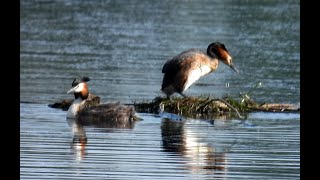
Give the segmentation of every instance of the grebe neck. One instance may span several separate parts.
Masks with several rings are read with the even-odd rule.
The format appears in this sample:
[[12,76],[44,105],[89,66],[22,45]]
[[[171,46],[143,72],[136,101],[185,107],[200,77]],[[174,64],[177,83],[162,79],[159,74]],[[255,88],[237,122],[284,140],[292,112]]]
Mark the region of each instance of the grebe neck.
[[80,98],[75,99],[74,101],[69,108],[67,114],[67,118],[76,118],[78,114],[78,113],[84,106],[84,102],[86,101],[81,99],[83,98],[78,97]]

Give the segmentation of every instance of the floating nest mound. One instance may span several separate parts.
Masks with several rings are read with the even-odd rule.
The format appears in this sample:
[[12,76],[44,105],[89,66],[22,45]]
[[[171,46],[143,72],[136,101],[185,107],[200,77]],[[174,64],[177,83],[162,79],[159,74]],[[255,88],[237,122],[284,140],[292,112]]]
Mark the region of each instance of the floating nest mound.
[[159,97],[154,98],[151,102],[146,102],[134,103],[137,112],[156,113],[162,111],[181,114],[192,113],[199,113],[203,114],[224,112],[230,112],[231,110],[226,104],[218,100],[214,99],[197,97],[177,98],[170,99]]
[[290,104],[269,104],[265,103],[261,104],[254,102],[252,99],[240,102],[237,101],[229,97],[221,98],[199,97],[176,98],[170,99],[159,97],[157,97],[150,102],[146,102],[134,103],[137,112],[155,113],[164,112],[162,111],[178,114],[190,116],[194,117],[199,115],[204,116],[214,114],[228,114],[233,113],[240,117],[241,117],[240,113],[247,113],[255,111],[276,112],[299,112],[300,108],[296,105]]
[[[297,105],[289,104],[278,104],[264,103],[260,104],[255,102],[251,99],[247,99],[240,101],[238,101],[230,97],[221,98],[201,97],[194,97],[180,98],[178,97],[170,99],[161,97],[157,97],[152,100],[153,101],[135,102],[132,104],[135,108],[136,112],[147,113],[158,113],[165,112],[172,113],[194,118],[203,118],[210,119],[216,117],[226,116],[226,118],[234,117],[238,117],[242,118],[241,114],[245,115],[250,112],[258,111],[271,112],[299,112],[301,108]],[[60,108],[67,111],[73,101],[74,100],[62,100],[61,102],[57,102],[53,104],[49,104],[48,106],[54,108]],[[86,105],[88,107],[100,104],[100,97],[93,94],[90,94],[87,100]]]

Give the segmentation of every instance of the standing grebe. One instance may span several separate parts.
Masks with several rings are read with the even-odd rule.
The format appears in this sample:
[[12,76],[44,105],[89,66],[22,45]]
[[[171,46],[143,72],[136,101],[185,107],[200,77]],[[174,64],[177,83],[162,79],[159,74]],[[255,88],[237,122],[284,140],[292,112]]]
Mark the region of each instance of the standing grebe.
[[162,69],[162,73],[164,73],[161,91],[166,94],[168,98],[176,92],[177,92],[183,96],[186,97],[186,96],[183,92],[191,86],[195,82],[200,78],[205,75],[210,73],[217,69],[219,64],[219,60],[220,60],[231,68],[238,73],[238,71],[232,62],[232,58],[228,51],[223,44],[218,42],[214,42],[207,47],[207,54],[201,51],[196,49],[190,49],[185,51],[169,60],[165,63]]
[[90,80],[88,77],[84,77],[79,81],[75,79],[72,84],[72,88],[66,94],[74,93],[75,100],[74,101],[69,108],[67,114],[67,118],[75,118],[83,125],[87,125],[98,124],[105,127],[126,128],[131,128],[134,120],[141,120],[135,115],[135,111],[133,106],[129,106],[118,103],[112,103],[102,104],[87,106],[86,101],[89,95],[89,91],[88,86],[86,82]]

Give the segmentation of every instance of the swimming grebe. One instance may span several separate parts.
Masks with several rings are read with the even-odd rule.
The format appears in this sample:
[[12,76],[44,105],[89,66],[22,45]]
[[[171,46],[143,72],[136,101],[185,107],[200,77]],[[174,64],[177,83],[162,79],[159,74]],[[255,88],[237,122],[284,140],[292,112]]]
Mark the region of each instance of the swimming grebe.
[[200,78],[205,75],[210,73],[217,69],[219,64],[219,60],[220,60],[231,68],[238,73],[237,69],[232,62],[232,58],[228,51],[225,47],[225,45],[219,42],[214,42],[209,45],[207,49],[207,54],[201,51],[196,49],[191,49],[187,50],[167,61],[164,65],[162,69],[162,73],[164,73],[161,91],[166,94],[168,98],[176,92],[177,92],[183,96],[186,97],[186,96],[183,92],[191,86],[195,82]]
[[89,78],[83,77],[80,81],[74,80],[72,84],[72,88],[66,93],[74,93],[75,100],[71,105],[67,113],[67,118],[75,118],[83,125],[100,124],[98,125],[104,124],[105,127],[126,128],[131,128],[133,121],[141,119],[135,115],[135,111],[133,106],[129,106],[118,103],[112,103],[102,104],[90,106],[86,106],[86,100],[89,94],[89,90],[88,86],[86,82],[90,80]]

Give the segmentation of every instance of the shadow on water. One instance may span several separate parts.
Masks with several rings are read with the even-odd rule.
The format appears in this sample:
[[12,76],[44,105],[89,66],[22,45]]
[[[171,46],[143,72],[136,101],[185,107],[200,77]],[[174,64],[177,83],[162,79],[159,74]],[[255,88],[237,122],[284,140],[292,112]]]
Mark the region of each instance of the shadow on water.
[[[188,127],[187,123],[188,119],[184,117],[175,114],[167,113],[161,113],[160,115],[162,118],[161,129],[162,145],[163,151],[169,154],[177,154],[185,159],[186,168],[194,174],[215,174],[220,176],[226,174],[228,167],[226,155],[228,150],[218,151],[213,145],[202,140],[202,138],[195,132],[193,132],[192,127]],[[210,120],[200,120],[207,122],[209,126],[214,126],[214,119]],[[221,116],[222,120],[227,117]]]

